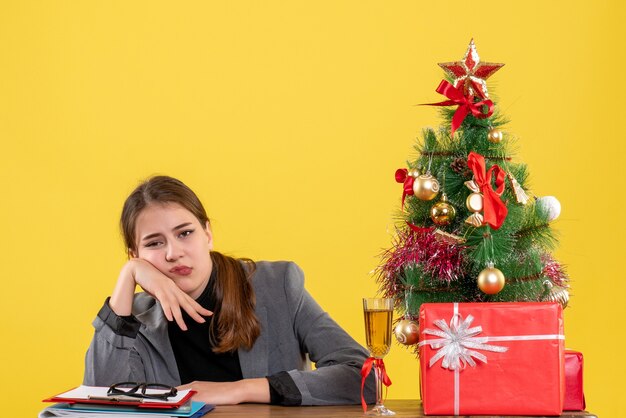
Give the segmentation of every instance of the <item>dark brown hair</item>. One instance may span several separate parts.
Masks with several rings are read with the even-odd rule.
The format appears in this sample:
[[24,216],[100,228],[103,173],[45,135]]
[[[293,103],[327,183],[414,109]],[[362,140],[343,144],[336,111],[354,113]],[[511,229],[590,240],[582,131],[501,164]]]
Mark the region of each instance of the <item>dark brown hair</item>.
[[[260,333],[260,325],[255,313],[255,296],[251,281],[255,268],[254,261],[247,259],[236,259],[212,250],[210,255],[213,262],[213,268],[217,270],[217,279],[215,285],[216,306],[214,311],[217,321],[211,321],[211,335],[215,336],[213,352],[220,353],[234,351],[241,347],[251,349]],[[152,204],[176,203],[191,212],[204,228],[209,221],[204,207],[194,192],[182,182],[174,178],[166,176],[154,176],[144,181],[129,195],[124,204],[120,221],[120,226],[128,252],[137,254],[136,229],[136,220],[143,209]]]

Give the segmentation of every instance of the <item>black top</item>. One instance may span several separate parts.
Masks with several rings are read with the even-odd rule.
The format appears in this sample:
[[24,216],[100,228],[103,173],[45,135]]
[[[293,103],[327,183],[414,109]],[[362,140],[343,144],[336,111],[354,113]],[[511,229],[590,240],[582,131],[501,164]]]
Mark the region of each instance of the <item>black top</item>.
[[[198,323],[189,316],[186,312],[182,311],[183,319],[189,330],[185,331],[180,329],[175,321],[168,322],[168,333],[176,361],[182,384],[198,381],[205,381],[224,382],[241,380],[243,377],[237,351],[224,353],[214,353],[212,349],[217,338],[209,338],[211,322],[217,321],[218,315],[206,317],[206,323]],[[301,395],[294,382],[287,372],[282,372],[269,377],[271,404],[300,405],[301,401]],[[204,308],[214,312],[216,307],[215,292],[215,284],[218,278],[215,265],[206,288],[196,300]]]
[[[243,377],[237,351],[224,353],[213,353],[214,346],[209,337],[211,323],[217,320],[217,315],[206,317],[206,323],[199,323],[192,319],[186,312],[182,311],[183,320],[187,326],[187,331],[181,330],[175,321],[168,322],[168,333],[175,357],[182,384],[198,381],[206,381],[223,382],[241,380]],[[214,293],[216,276],[214,268],[204,292],[195,300],[203,307],[215,313],[216,304]]]

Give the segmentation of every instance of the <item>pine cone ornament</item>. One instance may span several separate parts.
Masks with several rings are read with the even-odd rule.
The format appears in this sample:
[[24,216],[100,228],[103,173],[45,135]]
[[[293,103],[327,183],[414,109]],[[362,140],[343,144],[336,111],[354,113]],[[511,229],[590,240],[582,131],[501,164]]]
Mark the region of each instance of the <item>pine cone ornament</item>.
[[453,171],[465,177],[470,178],[472,175],[472,173],[468,166],[467,159],[462,157],[459,157],[454,160],[450,165]]

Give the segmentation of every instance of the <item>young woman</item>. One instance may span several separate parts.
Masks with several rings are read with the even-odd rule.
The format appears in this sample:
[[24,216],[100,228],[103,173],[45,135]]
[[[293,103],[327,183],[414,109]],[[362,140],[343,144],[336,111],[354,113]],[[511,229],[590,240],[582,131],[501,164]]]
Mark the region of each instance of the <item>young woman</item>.
[[[235,404],[245,402],[271,403],[289,405],[360,404],[361,366],[369,354],[332,320],[304,289],[302,270],[292,262],[255,262],[245,259],[235,259],[213,251],[213,237],[205,209],[193,191],[172,177],[158,176],[149,179],[135,189],[124,203],[121,219],[121,227],[130,260],[123,266],[111,297],[106,300],[94,321],[95,333],[86,356],[84,385],[106,386],[125,381],[160,383],[198,391],[195,399],[214,404]],[[365,393],[368,400],[374,399],[374,380],[368,379]],[[316,364],[316,370],[308,370],[306,355]],[[135,294],[136,284],[145,291]]]

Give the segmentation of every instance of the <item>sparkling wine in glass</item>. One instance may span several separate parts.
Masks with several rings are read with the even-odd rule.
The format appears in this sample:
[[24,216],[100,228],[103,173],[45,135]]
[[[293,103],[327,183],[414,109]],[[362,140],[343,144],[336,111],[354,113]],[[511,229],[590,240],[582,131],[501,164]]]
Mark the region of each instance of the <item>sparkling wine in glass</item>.
[[[391,339],[392,321],[394,305],[392,298],[363,298],[363,304],[366,339],[366,344],[372,356],[376,359],[382,359],[389,351],[391,344]],[[377,360],[374,364],[376,383],[376,405],[370,410],[366,412],[366,415],[382,416],[395,415],[395,412],[388,409],[383,405],[382,386],[382,370]]]

